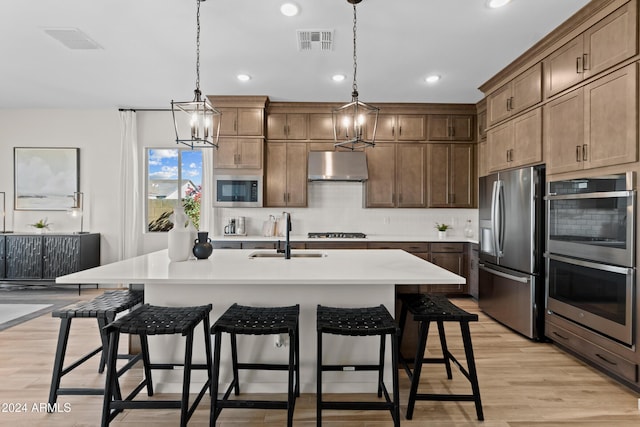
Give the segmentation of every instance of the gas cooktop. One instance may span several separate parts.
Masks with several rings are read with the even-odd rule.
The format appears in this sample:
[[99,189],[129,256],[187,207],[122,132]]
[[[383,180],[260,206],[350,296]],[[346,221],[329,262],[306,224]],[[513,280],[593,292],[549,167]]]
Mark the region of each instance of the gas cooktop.
[[366,234],[357,232],[308,232],[308,238],[366,238]]

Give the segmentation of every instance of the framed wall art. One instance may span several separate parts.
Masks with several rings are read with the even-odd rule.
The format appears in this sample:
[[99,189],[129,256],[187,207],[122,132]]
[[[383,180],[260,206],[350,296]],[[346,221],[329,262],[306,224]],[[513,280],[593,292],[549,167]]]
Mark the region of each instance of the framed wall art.
[[79,148],[32,148],[14,147],[14,205],[16,210],[66,210],[74,205],[74,193],[79,191]]

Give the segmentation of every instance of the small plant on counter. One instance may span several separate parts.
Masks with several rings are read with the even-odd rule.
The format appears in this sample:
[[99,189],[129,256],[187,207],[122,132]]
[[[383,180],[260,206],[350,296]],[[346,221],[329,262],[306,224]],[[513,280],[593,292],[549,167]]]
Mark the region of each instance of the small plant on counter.
[[444,224],[440,224],[436,222],[435,225],[435,226],[437,229],[437,230],[442,232],[446,231],[451,228],[449,225],[442,223]]
[[29,225],[37,229],[49,229],[50,224],[47,222],[47,218],[43,218],[45,219],[41,219],[35,223]]

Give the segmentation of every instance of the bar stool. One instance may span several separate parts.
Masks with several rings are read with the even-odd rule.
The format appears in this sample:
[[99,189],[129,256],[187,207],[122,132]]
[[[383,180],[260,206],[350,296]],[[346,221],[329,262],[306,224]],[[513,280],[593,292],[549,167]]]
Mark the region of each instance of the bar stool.
[[[210,425],[214,426],[217,419],[223,408],[287,409],[287,426],[292,427],[295,400],[299,395],[299,305],[283,307],[252,307],[239,305],[234,303],[214,324],[211,329],[211,333],[215,335],[213,375],[211,389],[212,401],[211,406]],[[288,380],[287,401],[279,401],[228,399],[233,389],[237,397],[240,392],[238,370],[288,370]],[[257,363],[238,363],[237,344],[237,335],[268,335],[286,333],[289,337],[289,364]],[[218,387],[220,364],[221,337],[223,332],[230,334],[233,379],[222,398],[218,400]]]
[[[414,360],[413,372],[407,361],[401,354],[400,359],[411,382],[406,419],[412,419],[416,400],[451,401],[474,401],[478,420],[484,420],[474,356],[469,327],[469,322],[478,320],[477,314],[468,313],[451,303],[445,296],[425,294],[401,294],[402,306],[400,319],[401,341],[406,323],[407,313],[411,312],[415,321],[420,322],[418,347]],[[471,384],[472,394],[425,394],[417,392],[423,364],[444,364],[448,379],[452,379],[451,362],[452,360]],[[460,326],[467,364],[467,369],[452,355],[447,346],[444,326],[444,322],[458,322]],[[437,324],[443,357],[439,358],[432,357],[424,358],[430,322],[434,320]]]
[[[104,395],[104,388],[60,388],[62,377],[97,354],[101,353],[98,372],[103,373],[105,365],[108,346],[107,335],[103,328],[109,323],[114,321],[116,315],[143,302],[144,295],[143,291],[122,290],[124,291],[108,291],[91,300],[78,303],[52,312],[52,317],[59,317],[61,320],[49,396],[49,408],[53,408],[59,395]],[[63,367],[72,322],[73,318],[96,318],[98,325],[102,345],[66,367]],[[128,363],[117,372],[119,376],[130,368],[140,359],[140,355],[118,355],[119,359],[129,359]]]
[[[317,310],[317,427],[322,426],[321,415],[322,409],[353,410],[389,410],[396,427],[400,427],[398,371],[397,365],[399,329],[390,313],[383,305],[365,308],[337,308],[318,305]],[[326,371],[378,371],[378,398],[384,393],[385,402],[328,402],[322,400],[322,374]],[[323,352],[322,337],[324,333],[336,335],[351,336],[380,336],[380,343],[379,362],[375,365],[360,364],[356,365],[324,365],[322,361]],[[383,380],[385,353],[385,343],[386,335],[390,336],[392,351],[392,367],[393,399],[391,399]]]
[[[107,359],[107,375],[101,426],[106,427],[114,417],[125,409],[180,409],[180,427],[185,426],[210,385],[211,379],[211,343],[209,333],[209,315],[213,305],[190,307],[163,307],[144,304],[139,308],[106,326],[106,330],[109,335],[109,349]],[[121,333],[138,335],[140,339],[144,373],[144,378],[126,398],[122,398],[118,376],[115,367],[119,339]],[[135,396],[146,386],[148,396],[154,395],[151,371],[155,369],[166,369],[171,370],[179,366],[184,367],[181,400],[156,400],[134,401]],[[186,338],[184,363],[151,363],[149,358],[148,335],[167,335],[180,334]],[[206,364],[193,364],[192,360],[194,328],[201,322],[203,323],[206,358]],[[192,370],[203,369],[207,370],[208,378],[191,405],[189,407],[189,391]]]

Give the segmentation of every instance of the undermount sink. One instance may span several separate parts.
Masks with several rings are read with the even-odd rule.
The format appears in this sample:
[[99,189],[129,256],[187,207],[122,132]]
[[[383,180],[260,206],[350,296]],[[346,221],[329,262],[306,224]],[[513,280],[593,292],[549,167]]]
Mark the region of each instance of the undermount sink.
[[[260,258],[283,258],[284,260],[285,254],[283,253],[278,253],[274,251],[256,251],[249,254],[249,259]],[[298,252],[291,252],[291,258],[320,258],[328,256],[326,252],[312,252],[308,251]]]

